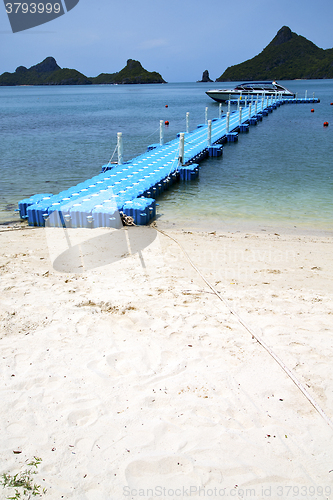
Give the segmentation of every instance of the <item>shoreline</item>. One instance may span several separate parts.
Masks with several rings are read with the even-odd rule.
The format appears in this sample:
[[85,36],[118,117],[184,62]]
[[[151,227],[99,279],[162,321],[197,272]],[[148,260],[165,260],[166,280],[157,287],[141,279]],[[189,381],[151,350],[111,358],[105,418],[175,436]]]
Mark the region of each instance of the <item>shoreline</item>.
[[279,221],[274,222],[270,220],[264,221],[246,221],[239,219],[235,219],[228,221],[219,221],[211,219],[211,221],[194,224],[189,221],[177,222],[166,221],[157,219],[156,222],[157,227],[173,230],[191,230],[195,232],[210,232],[215,231],[223,233],[239,233],[244,234],[249,233],[278,233],[282,235],[308,236],[329,237],[333,236],[333,228],[329,229],[325,227],[311,226],[301,226],[290,224],[284,224]]
[[333,418],[332,373],[330,369],[333,352],[332,312],[333,300],[333,237],[292,234],[176,230],[166,230],[180,244],[203,275],[226,301],[222,303],[210,290],[176,243],[150,226],[117,230],[64,230],[56,228],[3,229],[0,233],[1,350],[3,358],[0,421],[3,436],[0,472],[17,473],[34,455],[43,458],[35,481],[48,489],[45,498],[88,499],[136,498],[140,488],[151,498],[157,498],[156,488],[192,488],[192,498],[200,498],[198,487],[229,491],[228,496],[238,496],[241,489],[255,492],[254,498],[264,498],[263,490],[277,498],[290,487],[303,488],[309,498],[313,497],[311,488],[324,488],[328,499],[333,465],[333,431],[285,373],[229,310],[235,310],[247,326],[263,339],[293,373],[329,418]]
[[[189,220],[185,220],[174,222],[164,219],[162,215],[151,222],[147,227],[156,227],[163,230],[180,231],[192,231],[197,233],[214,232],[214,231],[227,234],[233,234],[237,233],[244,234],[250,233],[259,234],[263,233],[284,235],[324,237],[333,237],[333,229],[312,225],[309,226],[305,225],[284,224],[280,221],[263,220],[257,221],[245,221],[242,219],[234,219],[227,221],[220,221],[212,219],[195,223]],[[17,226],[24,227],[28,224],[19,217],[18,219],[5,221],[0,222],[0,228],[9,228]],[[34,228],[42,230],[45,228],[39,227]],[[26,226],[32,228],[35,226]]]

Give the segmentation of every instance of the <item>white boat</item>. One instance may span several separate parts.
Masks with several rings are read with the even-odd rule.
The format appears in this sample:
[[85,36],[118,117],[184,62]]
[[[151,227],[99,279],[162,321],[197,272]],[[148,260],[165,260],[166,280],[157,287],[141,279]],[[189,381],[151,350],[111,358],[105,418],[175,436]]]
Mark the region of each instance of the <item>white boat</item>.
[[246,82],[238,85],[233,89],[218,89],[206,91],[206,93],[209,97],[218,102],[224,102],[230,99],[237,99],[243,96],[255,97],[257,96],[262,97],[263,95],[268,96],[275,95],[283,97],[287,97],[292,98],[296,96],[294,94],[283,86],[274,81],[271,82]]

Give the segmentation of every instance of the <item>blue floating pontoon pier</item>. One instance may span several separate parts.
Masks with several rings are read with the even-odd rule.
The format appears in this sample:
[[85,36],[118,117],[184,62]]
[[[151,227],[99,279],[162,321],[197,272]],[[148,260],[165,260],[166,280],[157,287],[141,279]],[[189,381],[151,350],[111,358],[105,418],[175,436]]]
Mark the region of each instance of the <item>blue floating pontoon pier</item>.
[[[188,181],[197,178],[199,174],[199,161],[210,156],[214,157],[222,155],[224,142],[237,142],[239,132],[247,132],[250,125],[255,125],[271,112],[282,104],[319,102],[319,99],[283,99],[278,95],[269,97],[232,101],[228,103],[228,112],[222,115],[221,105],[219,111],[219,118],[208,120],[206,107],[206,122],[190,132],[188,124],[188,112],[186,118],[186,132],[179,133],[176,139],[163,145],[162,120],[160,124],[160,144],[150,145],[145,153],[123,164],[122,157],[122,135],[118,132],[118,165],[105,164],[100,174],[58,194],[39,194],[18,202],[21,219],[27,219],[30,226],[45,226],[46,220],[48,226],[63,227],[121,227],[120,211],[133,218],[136,225],[147,225],[156,215],[156,200],[162,192],[170,187],[175,181]],[[237,104],[237,109],[230,111],[230,103]]]

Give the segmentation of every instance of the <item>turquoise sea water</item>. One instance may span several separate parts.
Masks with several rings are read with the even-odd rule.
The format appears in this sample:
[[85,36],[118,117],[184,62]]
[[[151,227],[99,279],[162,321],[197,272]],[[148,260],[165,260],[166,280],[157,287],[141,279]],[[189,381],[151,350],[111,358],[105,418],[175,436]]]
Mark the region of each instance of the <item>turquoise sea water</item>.
[[[99,173],[102,165],[108,162],[115,148],[117,132],[123,132],[125,161],[143,153],[149,144],[159,142],[159,119],[168,120],[170,124],[165,130],[165,141],[174,139],[178,132],[184,131],[186,111],[190,111],[190,129],[203,122],[207,105],[209,118],[218,117],[218,104],[206,96],[205,89],[226,87],[226,84],[179,83],[158,85],[31,87],[0,87],[0,222],[17,220],[16,204],[21,199],[36,193],[47,192],[56,193]],[[199,180],[175,185],[159,199],[158,216],[161,223],[210,228],[249,227],[278,227],[333,231],[333,111],[333,80],[285,81],[285,86],[302,97],[307,93],[320,98],[321,102],[317,104],[286,105],[277,109],[246,134],[240,134],[238,143],[225,145],[223,157],[205,160],[201,165]],[[323,128],[323,121],[329,121],[329,127]]]

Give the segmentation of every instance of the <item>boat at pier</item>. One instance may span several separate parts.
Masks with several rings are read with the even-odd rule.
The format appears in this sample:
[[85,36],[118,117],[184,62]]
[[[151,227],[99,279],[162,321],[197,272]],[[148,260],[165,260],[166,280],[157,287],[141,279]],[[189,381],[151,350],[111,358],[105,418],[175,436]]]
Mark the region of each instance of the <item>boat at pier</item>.
[[296,95],[290,91],[280,84],[274,81],[270,82],[261,81],[263,82],[246,82],[238,85],[233,89],[218,89],[206,91],[206,93],[209,97],[218,102],[223,102],[244,96],[252,97],[256,97],[257,95],[261,98],[263,95],[268,96],[272,96],[276,95],[281,97],[285,97],[292,98]]

